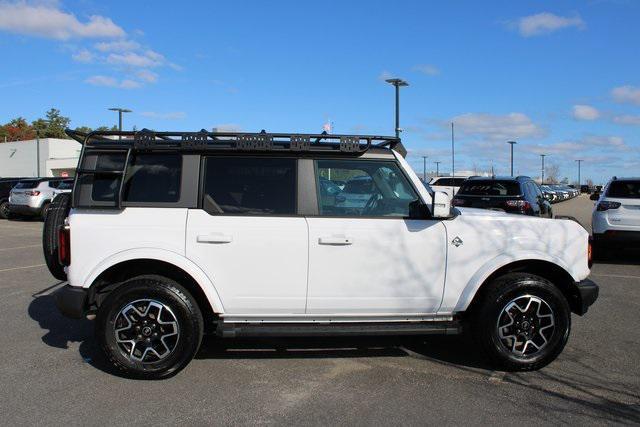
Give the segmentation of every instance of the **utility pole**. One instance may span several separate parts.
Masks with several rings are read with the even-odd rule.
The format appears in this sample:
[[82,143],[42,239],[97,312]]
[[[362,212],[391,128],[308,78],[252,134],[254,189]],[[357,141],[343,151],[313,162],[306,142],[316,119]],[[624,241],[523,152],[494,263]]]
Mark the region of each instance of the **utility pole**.
[[512,178],[514,176],[513,169],[513,163],[514,165],[513,158],[513,146],[518,143],[515,141],[507,141],[508,144],[510,144],[511,160],[511,174]]
[[540,154],[541,158],[542,165],[541,168],[541,185],[544,185],[544,163],[546,154]]
[[442,162],[440,161],[435,161],[436,167],[436,176],[439,176],[439,164]]
[[113,111],[118,112],[118,128],[121,133],[122,130],[122,121],[123,113],[127,113],[132,112],[132,110],[124,108],[119,108],[113,107],[115,108],[109,108],[110,111]]
[[423,160],[423,179],[425,183],[426,181],[426,158],[427,160],[428,156],[422,156]]
[[404,87],[410,85],[405,81],[398,78],[392,78],[384,80],[389,83],[395,87],[395,135],[398,139],[402,130],[400,127],[399,118],[400,110],[399,101],[399,97],[400,87]]
[[585,160],[581,159],[578,159],[574,161],[576,161],[578,165],[578,187],[582,186],[581,185],[581,163]]

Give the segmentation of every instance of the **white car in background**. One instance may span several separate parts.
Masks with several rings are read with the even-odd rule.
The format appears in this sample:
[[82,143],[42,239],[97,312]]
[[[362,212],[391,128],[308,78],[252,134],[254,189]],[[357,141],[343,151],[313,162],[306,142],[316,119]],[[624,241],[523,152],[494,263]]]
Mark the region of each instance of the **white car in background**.
[[65,180],[61,178],[34,178],[23,180],[16,184],[11,191],[9,199],[9,211],[12,215],[21,216],[36,216],[45,217],[48,207],[55,196],[61,192],[70,192],[71,188],[66,190],[58,188]]
[[431,189],[435,192],[436,191],[445,192],[451,199],[458,192],[462,184],[470,176],[455,176],[453,177],[448,176],[444,177],[434,177],[430,179],[429,185]]
[[599,246],[606,246],[624,249],[630,247],[640,247],[640,178],[621,178],[613,177],[606,186],[596,203],[592,215],[592,225],[594,242]]

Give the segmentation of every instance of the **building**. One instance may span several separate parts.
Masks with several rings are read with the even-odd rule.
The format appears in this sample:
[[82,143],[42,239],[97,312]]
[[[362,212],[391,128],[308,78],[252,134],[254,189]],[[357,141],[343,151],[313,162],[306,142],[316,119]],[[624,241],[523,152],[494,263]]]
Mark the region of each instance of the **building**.
[[[32,140],[0,143],[0,177],[33,177],[74,176],[81,150],[81,144],[71,139],[42,138],[38,141]],[[38,150],[39,154],[39,168],[38,165]]]

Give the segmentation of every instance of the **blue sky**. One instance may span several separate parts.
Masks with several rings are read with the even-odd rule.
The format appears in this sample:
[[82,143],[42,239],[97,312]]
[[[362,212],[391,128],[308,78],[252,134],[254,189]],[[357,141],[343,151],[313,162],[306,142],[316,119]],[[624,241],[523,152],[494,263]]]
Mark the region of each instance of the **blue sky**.
[[640,2],[631,0],[591,1],[495,1],[415,2],[393,1],[311,2],[287,1],[181,2],[123,1],[101,2],[91,0],[17,2],[0,0],[0,48],[4,55],[0,73],[0,122],[19,116],[32,120],[53,106],[72,118],[72,126],[114,124],[116,116],[106,108],[123,105],[135,111],[125,117],[125,125],[168,130],[196,130],[215,127],[253,131],[319,132],[329,119],[336,133],[393,134],[393,90],[383,79],[390,76],[402,77],[411,84],[401,92],[403,137],[411,164],[421,173],[423,154],[428,156],[428,169],[439,159],[441,170],[450,170],[449,122],[456,125],[456,169],[485,170],[493,166],[498,174],[508,174],[508,139],[516,139],[515,172],[538,177],[541,153],[550,154],[545,163],[558,166],[562,177],[577,178],[576,158],[584,159],[582,176],[600,182],[612,176],[640,176]]

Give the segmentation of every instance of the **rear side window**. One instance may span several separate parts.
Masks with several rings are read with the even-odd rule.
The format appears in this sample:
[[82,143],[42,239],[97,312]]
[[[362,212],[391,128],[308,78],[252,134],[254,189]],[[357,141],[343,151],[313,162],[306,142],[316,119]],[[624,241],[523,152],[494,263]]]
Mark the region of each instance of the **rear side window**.
[[618,198],[640,198],[640,180],[635,181],[627,180],[622,181],[613,181],[611,182],[607,191],[607,197]]
[[208,157],[205,161],[205,171],[203,193],[203,205],[209,213],[228,214],[263,215],[291,215],[296,213],[296,159],[229,157]]
[[465,182],[459,190],[458,195],[487,196],[517,196],[521,195],[521,192],[519,183],[515,181],[499,180],[470,180]]
[[39,185],[39,181],[22,181],[18,183],[17,183],[14,188],[19,189],[31,189],[35,188]]

